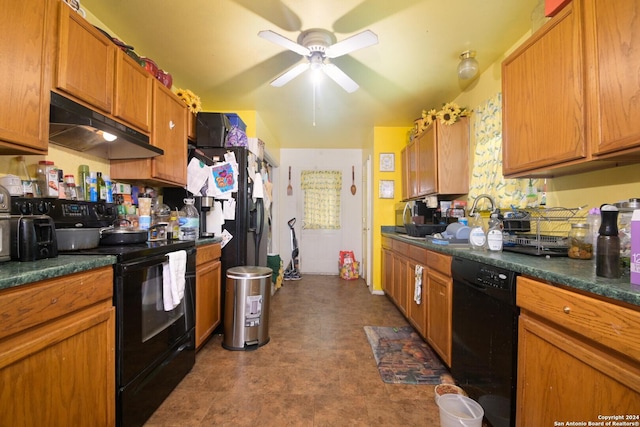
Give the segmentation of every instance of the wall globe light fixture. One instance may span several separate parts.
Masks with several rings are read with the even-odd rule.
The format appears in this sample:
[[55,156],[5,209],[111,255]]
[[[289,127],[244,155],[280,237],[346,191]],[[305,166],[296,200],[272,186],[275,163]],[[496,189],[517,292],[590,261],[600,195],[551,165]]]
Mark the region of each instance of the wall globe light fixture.
[[476,52],[472,50],[467,50],[460,54],[459,58],[461,59],[457,69],[459,78],[465,80],[472,79],[477,75],[479,67],[479,63],[475,58]]

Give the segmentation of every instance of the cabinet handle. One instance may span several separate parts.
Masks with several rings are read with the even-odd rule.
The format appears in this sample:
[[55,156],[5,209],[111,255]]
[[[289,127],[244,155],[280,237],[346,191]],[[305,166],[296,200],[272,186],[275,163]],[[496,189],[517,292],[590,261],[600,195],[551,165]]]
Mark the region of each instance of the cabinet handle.
[[174,129],[176,125],[175,124],[172,120],[170,120],[169,125],[169,129]]
[[571,310],[569,306],[564,306],[563,308],[563,312],[567,314],[571,314],[570,313]]

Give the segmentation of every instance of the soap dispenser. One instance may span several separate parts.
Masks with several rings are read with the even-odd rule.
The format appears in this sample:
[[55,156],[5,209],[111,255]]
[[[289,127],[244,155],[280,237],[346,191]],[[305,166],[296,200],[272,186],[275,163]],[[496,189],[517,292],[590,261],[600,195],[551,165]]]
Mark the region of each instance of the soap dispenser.
[[607,204],[601,206],[601,223],[597,240],[596,263],[596,275],[601,277],[610,278],[618,278],[621,276],[620,255],[620,243],[617,224],[618,208],[613,205]]
[[471,249],[478,250],[485,250],[487,241],[484,223],[479,213],[475,213],[472,218],[470,226],[471,228],[469,236],[469,241]]

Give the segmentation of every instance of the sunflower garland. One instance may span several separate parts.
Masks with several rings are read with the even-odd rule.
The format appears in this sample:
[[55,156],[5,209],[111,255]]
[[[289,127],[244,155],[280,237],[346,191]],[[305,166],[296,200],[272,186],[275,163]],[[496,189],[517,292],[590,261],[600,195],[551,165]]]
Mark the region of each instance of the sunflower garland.
[[186,89],[182,89],[176,88],[176,95],[187,105],[190,112],[195,114],[202,111],[201,99],[190,90]]
[[419,121],[418,132],[422,132],[435,121],[438,120],[444,125],[451,125],[458,121],[459,117],[464,117],[469,115],[469,113],[465,107],[461,107],[453,102],[444,103],[441,110],[437,111],[436,109],[422,110],[421,118]]

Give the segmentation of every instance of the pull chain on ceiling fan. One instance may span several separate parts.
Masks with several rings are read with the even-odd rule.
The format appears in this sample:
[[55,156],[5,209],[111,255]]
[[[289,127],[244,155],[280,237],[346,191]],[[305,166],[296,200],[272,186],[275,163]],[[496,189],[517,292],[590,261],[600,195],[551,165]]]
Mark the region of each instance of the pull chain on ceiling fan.
[[269,30],[259,31],[258,36],[284,47],[305,57],[306,61],[295,66],[282,74],[272,81],[271,85],[275,87],[281,87],[310,68],[314,70],[321,70],[345,90],[350,93],[358,89],[359,85],[339,68],[333,64],[329,60],[378,43],[378,38],[376,34],[369,30],[364,31],[337,43],[332,33],[323,29],[311,29],[303,32],[298,36],[297,43],[281,35]]

